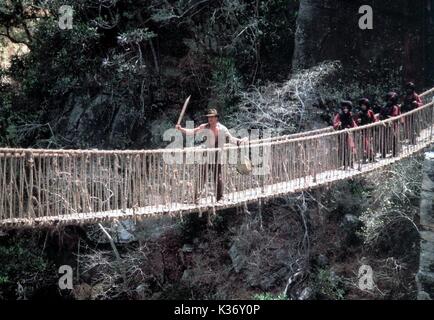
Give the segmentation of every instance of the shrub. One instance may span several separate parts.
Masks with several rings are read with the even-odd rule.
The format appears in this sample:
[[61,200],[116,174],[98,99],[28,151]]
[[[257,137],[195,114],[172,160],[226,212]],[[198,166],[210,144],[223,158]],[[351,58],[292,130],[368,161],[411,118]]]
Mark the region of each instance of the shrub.
[[57,274],[53,267],[40,252],[40,248],[34,245],[32,241],[20,240],[10,244],[0,245],[0,292],[4,292],[6,296],[11,296],[17,294],[15,290],[17,286],[22,286],[23,290],[22,294],[28,297],[38,288],[48,283],[52,284]]
[[275,294],[267,293],[264,293],[260,294],[255,294],[253,297],[254,300],[288,300],[288,299],[285,295],[281,294]]
[[329,269],[319,269],[315,276],[313,286],[316,292],[320,294],[323,298],[327,299],[336,300],[340,300],[344,299],[345,292],[343,288],[344,283],[343,283],[342,279]]

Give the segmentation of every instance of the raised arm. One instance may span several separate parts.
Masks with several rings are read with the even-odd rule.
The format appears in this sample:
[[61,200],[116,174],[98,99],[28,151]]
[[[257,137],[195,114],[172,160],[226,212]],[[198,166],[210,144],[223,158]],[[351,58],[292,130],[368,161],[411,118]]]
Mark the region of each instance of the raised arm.
[[176,125],[175,128],[180,131],[184,134],[189,135],[193,135],[197,133],[206,128],[206,124],[203,124],[193,129],[182,128],[180,125]]

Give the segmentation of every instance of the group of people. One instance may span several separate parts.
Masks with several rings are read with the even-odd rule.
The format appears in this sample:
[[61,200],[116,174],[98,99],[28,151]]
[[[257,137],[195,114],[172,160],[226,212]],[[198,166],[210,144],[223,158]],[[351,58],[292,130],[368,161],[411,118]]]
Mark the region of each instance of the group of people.
[[[413,110],[422,106],[422,100],[416,92],[414,83],[408,83],[406,86],[406,93],[402,100],[402,104],[400,104],[400,98],[397,93],[391,92],[386,95],[384,106],[378,110],[374,110],[368,98],[361,98],[358,103],[360,109],[353,114],[353,103],[350,101],[341,101],[341,111],[334,117],[333,126],[335,130],[343,130],[366,125],[397,116],[403,113]],[[227,142],[238,145],[247,141],[245,139],[239,139],[231,135],[228,129],[219,122],[219,115],[216,109],[210,109],[206,115],[208,122],[193,129],[188,129],[176,124],[176,129],[187,135],[194,135],[207,130],[213,133],[206,141],[206,145],[210,148],[218,148],[223,144]],[[199,165],[200,178],[198,183],[195,188],[194,197],[194,202],[198,203],[204,184],[207,179],[208,174],[212,174],[213,180],[216,184],[216,200],[219,201],[223,200],[223,190],[224,186],[222,176],[222,165],[217,160],[217,153],[214,165],[210,164]],[[382,134],[390,136],[390,132],[393,140],[392,145],[385,143],[379,146],[372,142],[372,138],[362,131],[363,151],[365,159],[371,161],[375,161],[376,151],[380,150],[383,156],[392,149],[393,155],[397,154],[399,128],[394,127],[395,124],[387,130],[384,130]],[[339,145],[338,149],[340,162],[346,167],[351,166],[355,158],[356,148],[352,135],[343,135],[339,137]],[[414,145],[417,134],[414,129],[411,134],[407,134],[406,138],[410,139]]]
[[[368,98],[362,98],[358,101],[359,111],[352,113],[353,103],[350,101],[343,101],[340,103],[341,111],[333,118],[333,126],[335,130],[342,130],[370,124],[378,121],[385,120],[416,109],[423,105],[422,99],[416,92],[415,84],[411,82],[406,84],[404,96],[400,102],[400,96],[395,92],[390,92],[386,94],[384,106],[374,111]],[[391,144],[383,143],[378,146],[374,146],[371,142],[371,137],[363,137],[364,152],[364,159],[368,161],[375,161],[375,155],[378,148],[384,159],[388,151],[388,147],[391,147],[392,155],[396,157],[398,150],[398,136],[401,128],[395,124],[389,128],[389,131],[385,130],[383,134],[391,137]],[[352,166],[356,151],[353,139],[350,135],[339,143],[339,158],[345,167]],[[404,131],[405,138],[410,140],[410,143],[415,144],[417,135],[416,124],[411,124]],[[388,138],[384,137],[383,142]]]

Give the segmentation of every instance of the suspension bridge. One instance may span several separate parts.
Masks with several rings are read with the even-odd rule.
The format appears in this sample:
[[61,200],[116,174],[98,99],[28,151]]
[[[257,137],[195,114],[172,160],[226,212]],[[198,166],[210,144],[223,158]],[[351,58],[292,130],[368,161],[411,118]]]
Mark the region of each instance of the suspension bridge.
[[[152,216],[165,215],[180,215],[193,212],[215,211],[244,205],[310,189],[371,172],[417,153],[430,145],[433,140],[434,116],[434,88],[421,94],[425,105],[412,111],[390,119],[351,129],[335,131],[331,127],[302,133],[252,141],[249,145],[233,146],[226,145],[221,148],[197,148],[142,150],[64,150],[0,148],[0,228],[33,227],[81,224],[128,219],[139,220]],[[249,174],[239,174],[236,163],[241,154],[252,154],[253,171]],[[217,181],[214,174],[217,170],[221,172],[224,189],[224,198],[219,202],[216,198]],[[215,164],[211,159],[220,159]]]

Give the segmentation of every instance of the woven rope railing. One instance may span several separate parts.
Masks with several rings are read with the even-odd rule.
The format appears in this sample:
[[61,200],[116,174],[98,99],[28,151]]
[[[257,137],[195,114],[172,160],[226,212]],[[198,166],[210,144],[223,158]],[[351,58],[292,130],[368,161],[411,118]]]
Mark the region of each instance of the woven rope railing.
[[[332,126],[327,127],[314,130],[312,130],[304,132],[296,133],[274,137],[264,139],[260,139],[252,140],[251,142],[252,144],[257,143],[263,143],[268,141],[272,141],[287,140],[303,137],[312,136],[320,134],[329,132],[333,132],[334,130]],[[420,97],[424,99],[427,103],[431,101],[429,98],[434,96],[434,88],[420,94]]]
[[[306,134],[259,142],[251,145],[250,150],[255,171],[249,175],[242,175],[237,172],[236,165],[240,154],[249,155],[248,146],[226,146],[220,149],[199,149],[117,150],[68,150],[16,149],[0,148],[0,226],[5,227],[92,223],[99,221],[119,219],[137,219],[162,214],[177,214],[227,208],[274,197],[315,187],[369,172],[404,158],[421,150],[432,142],[434,119],[433,102],[428,102],[434,94],[434,89],[422,94],[426,105],[404,115],[365,126],[342,131],[332,131],[328,128]],[[218,203],[215,196],[218,185],[215,173],[221,171],[224,199]]]

